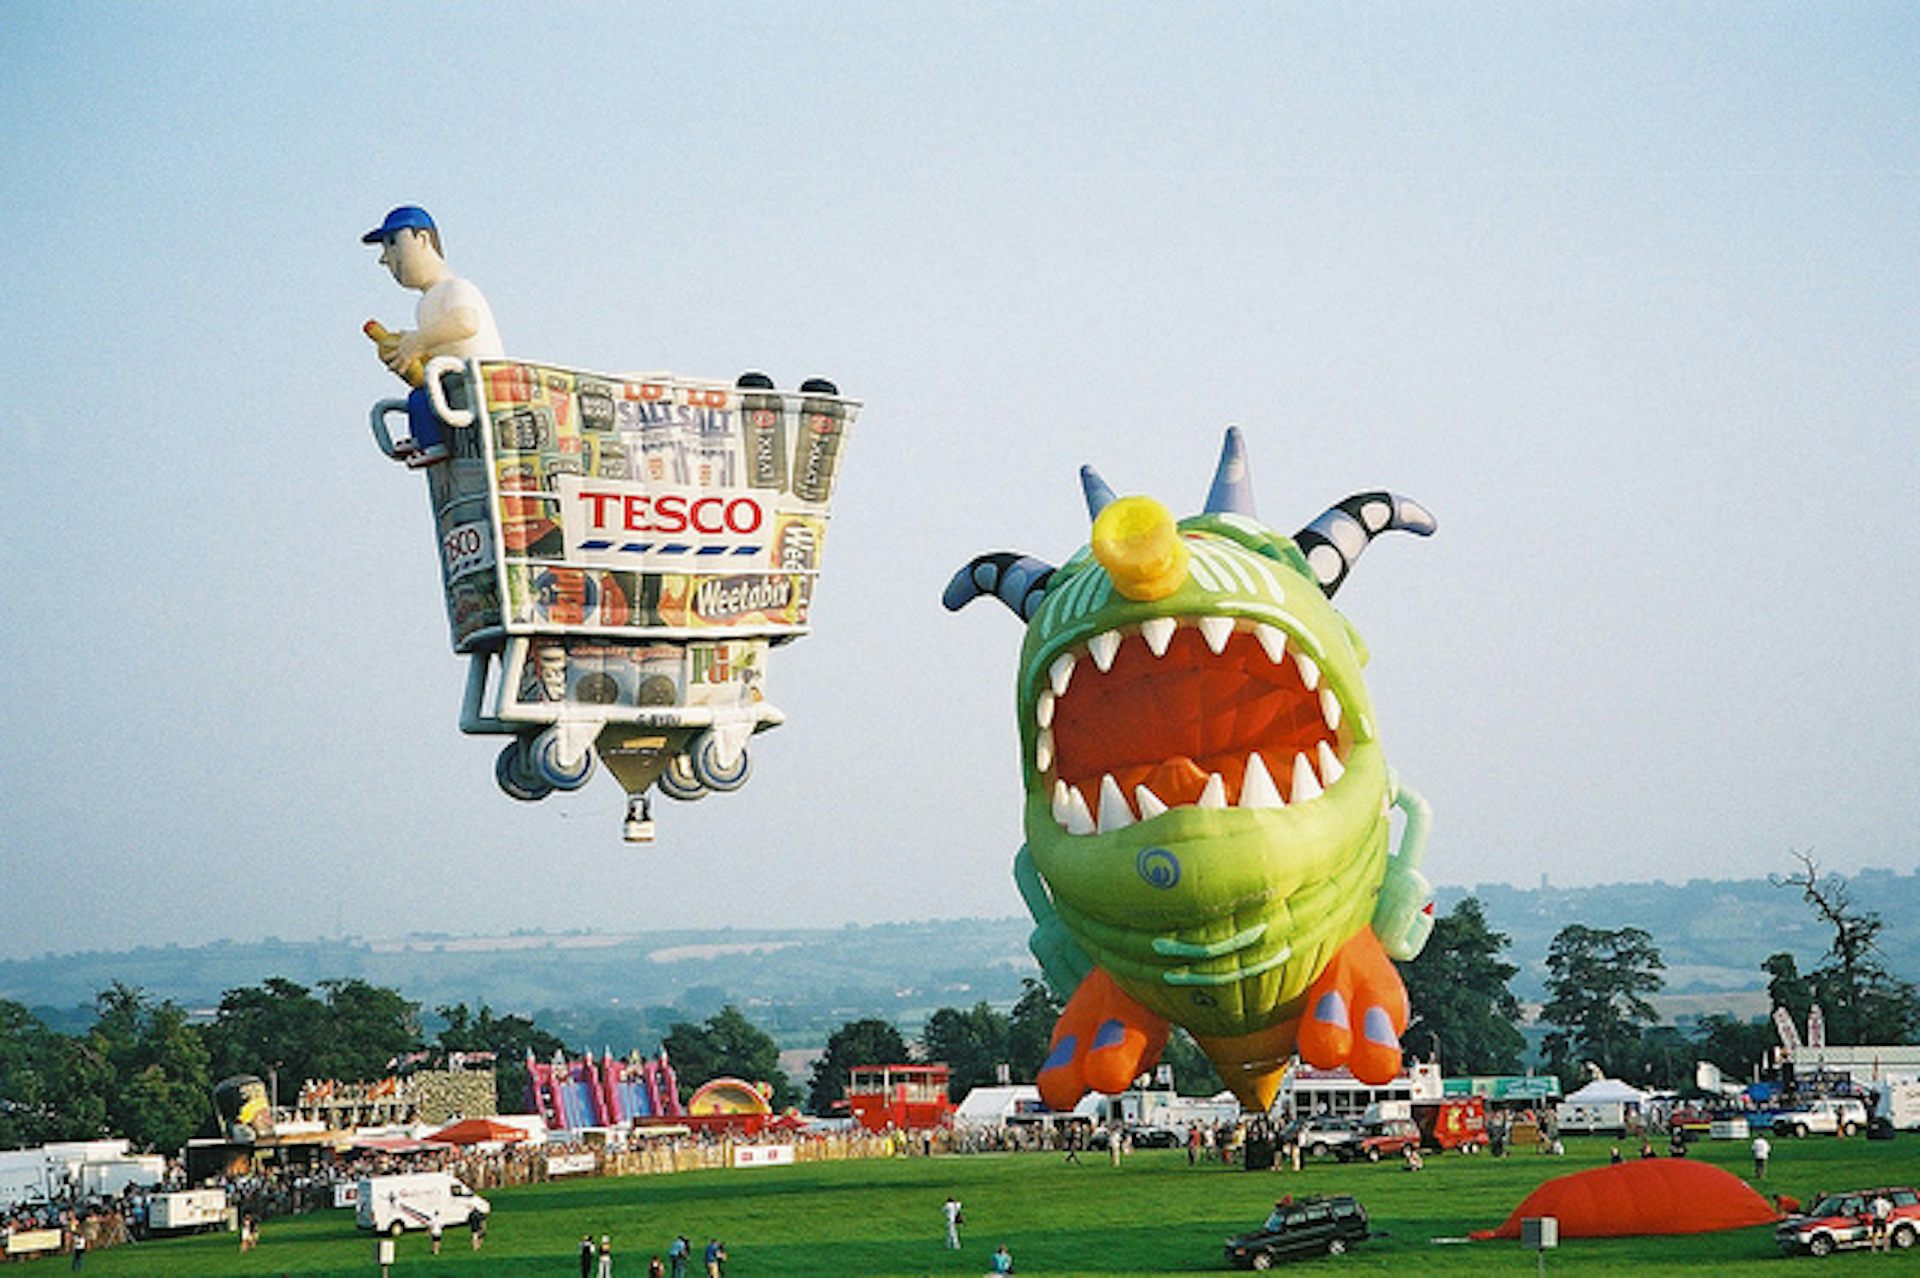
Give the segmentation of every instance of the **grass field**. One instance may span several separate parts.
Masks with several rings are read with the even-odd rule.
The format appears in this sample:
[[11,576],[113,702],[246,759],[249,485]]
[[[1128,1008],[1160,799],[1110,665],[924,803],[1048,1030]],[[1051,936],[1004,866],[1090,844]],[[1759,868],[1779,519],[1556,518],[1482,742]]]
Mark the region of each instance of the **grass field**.
[[[495,1213],[483,1253],[471,1253],[465,1229],[449,1231],[439,1259],[418,1234],[401,1240],[393,1278],[577,1275],[576,1247],[582,1233],[612,1234],[618,1278],[644,1278],[647,1259],[683,1231],[699,1250],[712,1235],[727,1242],[734,1278],[764,1275],[875,1278],[982,1274],[994,1247],[1007,1242],[1022,1275],[1127,1275],[1222,1271],[1222,1239],[1257,1223],[1279,1193],[1354,1193],[1386,1236],[1373,1238],[1348,1255],[1288,1266],[1301,1273],[1448,1275],[1534,1274],[1537,1259],[1514,1243],[1437,1243],[1498,1224],[1528,1191],[1547,1178],[1605,1163],[1609,1141],[1575,1139],[1564,1158],[1438,1155],[1417,1175],[1390,1165],[1311,1164],[1303,1173],[1251,1173],[1214,1164],[1190,1169],[1180,1151],[1142,1151],[1117,1170],[1089,1156],[1085,1166],[1065,1166],[1056,1155],[988,1155],[805,1164],[793,1167],[565,1182],[492,1192]],[[350,1212],[267,1221],[259,1250],[242,1256],[232,1235],[158,1241],[89,1255],[86,1273],[154,1278],[218,1278],[225,1275],[378,1275],[372,1237],[355,1230]],[[1766,1228],[1662,1239],[1572,1240],[1546,1257],[1548,1274],[1698,1275],[1811,1266],[1824,1273],[1917,1271],[1912,1259],[1849,1252],[1823,1261],[1780,1259]],[[1777,1141],[1767,1189],[1807,1198],[1816,1191],[1920,1180],[1920,1139]],[[962,1251],[943,1249],[940,1205],[950,1191],[966,1205]],[[1750,1173],[1745,1143],[1697,1144],[1694,1155],[1742,1175]],[[23,1272],[65,1271],[64,1258]]]

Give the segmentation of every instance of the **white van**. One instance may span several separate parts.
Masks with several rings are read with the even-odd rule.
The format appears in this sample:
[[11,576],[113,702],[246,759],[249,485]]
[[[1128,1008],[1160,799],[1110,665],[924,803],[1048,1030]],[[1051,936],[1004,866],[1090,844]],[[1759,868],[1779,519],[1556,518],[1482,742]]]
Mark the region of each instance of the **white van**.
[[357,1187],[356,1220],[358,1227],[397,1237],[407,1230],[427,1231],[437,1219],[443,1230],[465,1226],[474,1210],[489,1216],[491,1205],[452,1175],[438,1171],[362,1178]]

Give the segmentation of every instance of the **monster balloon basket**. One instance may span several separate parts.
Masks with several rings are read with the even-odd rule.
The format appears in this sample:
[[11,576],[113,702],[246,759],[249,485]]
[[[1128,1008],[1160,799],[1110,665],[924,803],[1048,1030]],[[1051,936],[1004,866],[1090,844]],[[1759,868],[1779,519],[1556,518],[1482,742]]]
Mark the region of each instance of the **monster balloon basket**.
[[[415,400],[381,400],[372,411],[373,434],[386,456],[426,470],[453,647],[470,662],[460,726],[465,733],[509,736],[494,768],[501,790],[526,802],[582,787],[603,763],[629,795],[626,834],[630,841],[651,840],[650,790],[684,802],[741,788],[751,771],[750,738],[785,719],[767,695],[769,650],[806,634],[840,458],[860,405],[821,380],[784,392],[756,373],[728,383],[653,374],[606,375],[513,360],[440,357],[429,362]],[[446,457],[423,466],[415,436],[441,435]]]

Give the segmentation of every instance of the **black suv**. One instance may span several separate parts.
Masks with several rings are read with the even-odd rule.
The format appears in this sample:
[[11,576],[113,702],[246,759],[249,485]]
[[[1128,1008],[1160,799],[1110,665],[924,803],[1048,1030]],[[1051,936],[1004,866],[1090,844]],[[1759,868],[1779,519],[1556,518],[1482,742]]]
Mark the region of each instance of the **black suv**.
[[1353,1197],[1343,1195],[1279,1202],[1260,1229],[1226,1240],[1225,1259],[1234,1267],[1269,1270],[1275,1262],[1305,1255],[1340,1255],[1369,1234],[1366,1211]]

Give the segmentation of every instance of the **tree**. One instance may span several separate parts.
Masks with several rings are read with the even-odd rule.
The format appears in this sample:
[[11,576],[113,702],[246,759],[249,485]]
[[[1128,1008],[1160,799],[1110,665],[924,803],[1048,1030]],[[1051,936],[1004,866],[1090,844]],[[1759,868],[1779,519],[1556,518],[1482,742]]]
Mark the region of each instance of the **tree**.
[[928,1018],[922,1037],[928,1061],[946,1063],[950,1070],[949,1095],[957,1104],[976,1086],[994,1084],[997,1080],[997,1065],[1009,1063],[1008,1017],[994,1011],[983,1001],[966,1011],[948,1007],[939,1009]]
[[1761,969],[1769,975],[1768,990],[1771,1007],[1786,1009],[1795,1025],[1805,1025],[1815,996],[1812,986],[1800,975],[1794,955],[1784,952],[1776,952],[1763,961]]
[[1411,1019],[1402,1041],[1410,1051],[1436,1058],[1455,1075],[1517,1073],[1526,1042],[1515,1024],[1521,1017],[1519,1002],[1507,984],[1520,969],[1498,957],[1511,944],[1508,935],[1490,930],[1480,900],[1471,896],[1459,901],[1448,915],[1438,918],[1421,955],[1400,967],[1411,1005]]
[[1544,1021],[1556,1027],[1544,1043],[1546,1055],[1565,1083],[1577,1080],[1582,1061],[1591,1061],[1614,1076],[1630,1070],[1641,1030],[1658,1019],[1646,997],[1662,988],[1665,964],[1647,932],[1637,928],[1604,930],[1571,923],[1554,935],[1547,957],[1549,998],[1540,1015]]
[[1033,1082],[1048,1054],[1053,1029],[1064,1005],[1045,982],[1029,977],[1023,979],[1022,993],[1008,1015],[1007,1056],[1013,1080],[1024,1083]]
[[1212,1061],[1204,1054],[1185,1029],[1175,1026],[1169,1036],[1160,1061],[1172,1066],[1175,1092],[1184,1096],[1214,1096],[1227,1089]]
[[769,1083],[772,1093],[771,1102],[776,1109],[784,1109],[794,1104],[797,1098],[778,1061],[779,1049],[774,1040],[747,1020],[737,1007],[729,1003],[702,1024],[675,1023],[663,1042],[681,1086],[690,1089],[719,1077],[735,1077],[751,1083]]
[[[177,1151],[211,1117],[209,1055],[198,1031],[188,1025],[185,1010],[170,1001],[154,1003],[140,990],[116,981],[96,996],[96,1022],[75,1048],[84,1075],[99,1081],[98,1097],[106,1112],[106,1127],[140,1147],[167,1152]],[[83,1090],[77,1079],[68,1080],[69,1093]]]
[[260,986],[227,990],[206,1036],[215,1075],[248,1074],[285,1077],[295,1088],[302,1079],[369,1080],[385,1074],[393,1058],[405,1054],[419,1044],[418,1005],[407,1001],[395,990],[354,979],[321,981],[324,1001],[303,985],[275,976]]
[[1696,1039],[1699,1056],[1717,1066],[1730,1079],[1748,1078],[1776,1041],[1771,1022],[1764,1018],[1743,1021],[1724,1013],[1713,1013],[1701,1017],[1697,1027]]
[[438,1036],[439,1047],[450,1052],[491,1052],[495,1054],[496,1105],[503,1114],[517,1111],[529,1094],[529,1078],[526,1061],[529,1054],[542,1061],[565,1049],[561,1038],[536,1026],[530,1017],[512,1014],[497,1018],[489,1005],[483,1003],[477,1017],[462,1003],[438,1007],[435,1014],[447,1023]]
[[0,1148],[20,1148],[38,1145],[54,1138],[59,1127],[58,1100],[64,1090],[62,1081],[52,1075],[57,1065],[57,1036],[22,1004],[0,999]]
[[906,1063],[910,1058],[905,1040],[894,1026],[882,1019],[868,1018],[845,1023],[829,1037],[824,1054],[814,1062],[809,1075],[807,1109],[814,1115],[828,1115],[835,1103],[844,1099],[850,1071],[855,1066]]
[[1771,880],[1780,886],[1798,889],[1819,918],[1834,931],[1823,963],[1810,975],[1809,982],[1823,1010],[1829,1039],[1842,1044],[1901,1044],[1909,1042],[1920,1028],[1920,993],[1912,983],[1897,978],[1888,971],[1876,943],[1883,926],[1879,913],[1854,906],[1846,879],[1835,873],[1822,874],[1811,854],[1797,851],[1792,854],[1800,864],[1799,872]]

